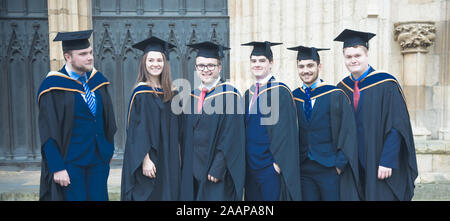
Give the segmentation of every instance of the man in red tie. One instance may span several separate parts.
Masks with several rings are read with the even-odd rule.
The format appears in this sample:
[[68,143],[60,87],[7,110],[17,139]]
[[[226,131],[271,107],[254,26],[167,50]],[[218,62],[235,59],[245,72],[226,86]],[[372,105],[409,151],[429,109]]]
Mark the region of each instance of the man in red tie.
[[242,112],[241,97],[239,91],[232,85],[222,80],[220,74],[222,67],[221,60],[224,51],[230,48],[210,42],[202,42],[197,44],[187,45],[199,51],[196,58],[196,73],[201,81],[200,86],[193,91],[190,96],[190,108],[189,113],[184,113],[183,120],[182,175],[181,192],[180,200],[218,201],[235,200],[242,200],[245,171],[245,140],[244,121]]
[[352,100],[357,125],[358,149],[360,168],[360,179],[366,200],[388,201],[393,200],[411,200],[414,193],[414,181],[418,175],[414,143],[409,116],[403,92],[397,80],[389,73],[382,71],[375,71],[369,64],[368,50],[369,46],[368,41],[376,34],[346,29],[333,40],[344,42],[343,51],[345,65],[351,74],[336,85],[343,90]]
[[246,168],[245,199],[251,201],[256,201],[301,200],[300,175],[300,164],[298,144],[298,135],[296,109],[290,89],[284,84],[276,80],[272,74],[273,59],[273,55],[270,47],[281,44],[282,43],[263,42],[250,42],[242,45],[245,46],[254,46],[250,56],[250,70],[255,79],[255,84],[248,89],[245,94],[245,107],[246,113],[245,117],[246,139]]

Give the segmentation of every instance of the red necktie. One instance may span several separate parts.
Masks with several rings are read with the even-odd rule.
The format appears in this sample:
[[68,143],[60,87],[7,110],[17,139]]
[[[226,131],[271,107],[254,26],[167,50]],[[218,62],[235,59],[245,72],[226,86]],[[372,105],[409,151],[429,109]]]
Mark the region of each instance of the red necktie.
[[256,102],[257,96],[258,98],[259,88],[259,83],[256,83],[255,91],[252,97],[252,101],[250,102],[252,102],[250,106],[250,110],[252,107]]
[[357,110],[358,102],[359,104],[360,95],[360,91],[358,85],[359,81],[355,81],[355,83],[353,95],[353,100],[355,112]]
[[206,88],[202,88],[201,95],[200,94],[200,99],[198,101],[198,113],[201,113],[202,108],[206,93],[209,90]]

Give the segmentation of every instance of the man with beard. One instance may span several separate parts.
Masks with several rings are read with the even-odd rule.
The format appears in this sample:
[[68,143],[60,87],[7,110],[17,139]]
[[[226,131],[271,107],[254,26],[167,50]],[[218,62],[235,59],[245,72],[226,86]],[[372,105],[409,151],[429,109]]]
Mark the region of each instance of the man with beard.
[[358,161],[356,135],[356,126],[349,100],[344,91],[334,86],[325,84],[319,77],[319,73],[322,68],[318,51],[330,49],[299,46],[287,49],[297,51],[297,61],[298,75],[304,84],[292,92],[296,103],[299,128],[299,144],[301,163],[301,175],[302,199],[308,201],[318,201],[359,200],[358,185]]
[[418,175],[416,157],[413,136],[408,112],[403,92],[396,78],[384,71],[375,71],[369,64],[368,50],[369,46],[368,41],[376,34],[346,29],[333,40],[343,42],[344,63],[351,74],[336,85],[345,92],[349,97],[353,106],[352,111],[356,117],[359,160],[360,166],[360,181],[363,188],[365,200],[389,201],[396,200],[411,200],[414,193],[414,181]]
[[39,122],[42,158],[40,188],[40,200],[95,201],[108,201],[107,181],[110,169],[109,165],[114,152],[114,135],[116,131],[116,126],[111,99],[106,87],[111,83],[103,75],[94,68],[93,50],[88,40],[92,33],[92,29],[84,31],[58,33],[53,41],[61,41],[66,64],[58,72],[50,72],[41,84],[38,92]]

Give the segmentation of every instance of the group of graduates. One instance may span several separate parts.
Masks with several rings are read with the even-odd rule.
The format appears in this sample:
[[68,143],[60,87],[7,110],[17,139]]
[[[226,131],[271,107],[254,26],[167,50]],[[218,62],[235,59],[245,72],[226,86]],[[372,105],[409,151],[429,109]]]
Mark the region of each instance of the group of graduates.
[[[286,84],[276,80],[271,71],[274,61],[271,47],[282,43],[262,42],[251,42],[242,45],[253,47],[250,57],[250,68],[255,81],[243,96],[232,84],[221,79],[223,51],[231,49],[211,42],[204,42],[187,45],[199,51],[195,60],[196,73],[202,83],[185,97],[172,83],[168,51],[176,46],[153,36],[132,46],[144,52],[139,63],[137,80],[129,103],[127,119],[127,135],[123,160],[121,184],[121,200],[132,201],[165,200],[199,201],[276,201],[280,200],[299,201],[411,200],[414,193],[414,181],[418,174],[412,130],[403,92],[396,78],[384,71],[376,71],[368,63],[369,40],[376,34],[346,29],[333,40],[343,42],[344,62],[350,74],[335,86],[324,83],[319,77],[322,66],[318,51],[330,49],[301,46],[287,48],[297,52],[297,70],[302,83],[292,92]],[[50,72],[42,82],[37,96],[42,157],[40,192],[40,200],[97,201],[108,200],[107,182],[114,149],[115,120],[112,102],[108,89],[110,82],[93,67],[93,50],[88,40],[93,30],[59,33],[53,41],[61,41],[66,64],[58,72]],[[174,106],[182,106],[182,113],[174,112]]]

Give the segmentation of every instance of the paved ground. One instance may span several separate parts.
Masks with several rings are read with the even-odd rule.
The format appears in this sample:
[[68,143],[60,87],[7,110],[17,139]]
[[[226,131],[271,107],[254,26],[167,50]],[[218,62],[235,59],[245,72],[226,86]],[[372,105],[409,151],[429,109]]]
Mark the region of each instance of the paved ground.
[[[25,201],[29,201],[38,200],[39,187],[40,177],[40,167],[34,166],[29,166],[22,168],[15,166],[0,166],[0,201],[12,201],[16,200]],[[110,200],[120,200],[121,165],[113,163],[111,167],[110,173],[108,181],[108,189],[110,197]]]
[[[0,201],[12,201],[16,200],[25,201],[31,201],[38,200],[40,173],[40,168],[35,165],[23,167],[11,166],[0,166]],[[417,183],[413,200],[420,201],[450,201],[450,174],[424,174],[419,177],[421,183]],[[114,201],[120,199],[121,166],[120,162],[112,163],[108,184],[110,199]]]

